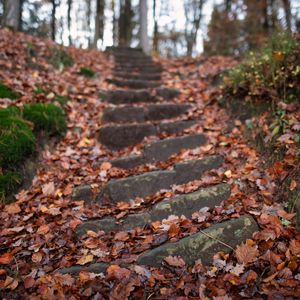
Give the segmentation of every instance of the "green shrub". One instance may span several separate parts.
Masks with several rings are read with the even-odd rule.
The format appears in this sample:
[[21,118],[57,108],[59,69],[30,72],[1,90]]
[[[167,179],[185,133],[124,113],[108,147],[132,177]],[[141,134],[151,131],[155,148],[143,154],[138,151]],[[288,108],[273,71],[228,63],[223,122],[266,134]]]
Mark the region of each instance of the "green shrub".
[[243,91],[247,94],[255,94],[260,88],[272,90],[276,92],[278,97],[287,101],[295,99],[295,94],[297,94],[297,88],[299,81],[300,69],[299,65],[300,59],[300,43],[290,35],[286,33],[278,33],[273,36],[265,47],[256,52],[252,52],[245,58],[241,64],[229,72],[229,74],[225,79],[225,85],[227,88],[235,93],[239,91]]
[[80,69],[79,74],[85,76],[85,77],[89,77],[91,78],[95,76],[96,74],[96,72],[89,68],[83,67],[81,68]]
[[30,121],[34,124],[34,132],[38,132],[42,130],[50,134],[56,134],[62,132],[66,128],[65,117],[64,113],[62,109],[53,104],[48,104],[36,103],[34,104],[29,104],[24,106],[23,111],[23,118]]
[[72,57],[69,56],[68,53],[61,48],[55,48],[51,49],[51,55],[49,58],[49,63],[50,63],[56,68],[60,70],[62,70],[66,67],[68,67],[72,66],[74,62],[72,58]]
[[0,166],[5,167],[15,167],[19,163],[23,161],[25,157],[33,152],[35,148],[35,138],[27,122],[18,117],[9,116],[1,118],[0,131]]
[[6,196],[15,191],[17,187],[21,184],[22,180],[22,178],[20,174],[16,172],[8,172],[4,175],[0,175],[0,202],[5,202],[5,200]]
[[14,100],[20,97],[20,95],[5,85],[1,83],[0,84],[0,98],[8,98]]

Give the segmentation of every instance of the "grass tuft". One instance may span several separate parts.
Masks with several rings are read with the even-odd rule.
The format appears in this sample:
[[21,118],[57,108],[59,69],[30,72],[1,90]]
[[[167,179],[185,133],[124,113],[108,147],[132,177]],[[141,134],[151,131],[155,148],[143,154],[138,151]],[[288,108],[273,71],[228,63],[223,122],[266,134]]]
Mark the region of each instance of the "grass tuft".
[[0,98],[8,98],[12,100],[18,99],[20,96],[19,94],[15,92],[11,89],[2,83],[0,83]]
[[22,178],[20,174],[16,172],[7,172],[6,174],[2,175],[0,175],[0,203],[5,203],[7,195],[8,195],[14,192],[18,186],[22,183]]
[[85,76],[85,77],[89,77],[91,78],[95,77],[96,73],[96,72],[89,68],[83,67],[81,68],[80,69],[79,74]]

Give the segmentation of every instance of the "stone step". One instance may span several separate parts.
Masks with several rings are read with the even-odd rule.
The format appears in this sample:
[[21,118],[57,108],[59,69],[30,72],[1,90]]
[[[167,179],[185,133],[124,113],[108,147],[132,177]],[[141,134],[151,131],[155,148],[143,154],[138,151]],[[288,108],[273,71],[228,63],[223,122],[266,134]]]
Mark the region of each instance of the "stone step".
[[161,140],[145,146],[144,149],[143,154],[139,155],[132,155],[115,159],[111,161],[112,165],[115,167],[126,169],[131,169],[143,164],[156,162],[159,161],[166,161],[170,157],[184,149],[192,149],[200,146],[204,144],[206,140],[205,136],[200,134],[191,135]]
[[114,77],[118,78],[133,79],[148,80],[153,81],[157,81],[161,80],[161,75],[160,73],[154,74],[136,74],[129,72],[131,73],[121,72],[114,72]]
[[170,123],[162,123],[157,125],[145,123],[135,124],[113,125],[109,126],[101,127],[99,131],[99,141],[104,145],[110,149],[116,150],[140,143],[142,142],[145,137],[153,135],[158,135],[162,133],[173,134],[179,133],[192,126],[196,124],[196,121],[192,120],[188,120],[186,121],[178,121]]
[[200,189],[195,192],[177,196],[172,198],[167,198],[156,204],[152,208],[146,212],[135,214],[131,214],[122,220],[117,220],[112,217],[108,217],[98,220],[91,220],[77,226],[76,231],[76,235],[82,235],[90,230],[96,232],[102,230],[106,232],[113,231],[131,230],[136,227],[145,228],[143,227],[156,221],[161,221],[168,218],[171,214],[180,217],[183,215],[187,218],[191,218],[193,213],[200,210],[202,208],[207,207],[212,208],[219,205],[230,196],[230,185],[226,184],[219,184],[211,187]]
[[148,73],[152,74],[155,73],[159,73],[163,71],[162,67],[158,66],[152,67],[147,67],[129,66],[125,66],[121,65],[123,66],[116,66],[114,67],[114,71],[120,72],[118,71],[127,72],[138,72],[142,74],[146,74]]
[[154,194],[163,189],[170,189],[173,184],[183,184],[200,178],[205,171],[220,167],[223,162],[223,158],[220,156],[211,156],[200,160],[194,160],[176,164],[172,170],[163,170],[144,173],[144,174],[116,180],[112,180],[105,186],[97,197],[96,201],[100,202],[101,204],[112,203],[117,203],[123,201],[129,201],[138,197],[143,198]]
[[135,89],[148,88],[153,88],[157,87],[161,85],[161,82],[151,81],[147,80],[135,79],[118,79],[112,78],[114,79],[108,78],[106,81],[115,85],[119,87],[127,87]]
[[258,226],[254,219],[250,216],[241,216],[240,218],[227,221],[214,225],[200,232],[193,234],[174,243],[167,243],[159,247],[155,248],[140,255],[137,261],[138,264],[159,267],[165,258],[169,256],[179,256],[185,261],[187,265],[192,266],[196,260],[201,259],[201,262],[205,265],[210,264],[213,259],[213,255],[220,251],[227,253],[231,252],[231,248],[234,248],[246,240],[251,238],[254,232],[258,231]]
[[149,57],[129,57],[115,56],[114,59],[115,64],[131,63],[134,64],[155,64],[155,62]]
[[120,107],[113,107],[105,108],[103,112],[102,119],[102,123],[109,123],[111,122],[118,123],[142,122],[146,121],[168,119],[177,117],[187,112],[192,106],[187,104],[152,104],[141,107],[126,106]]
[[139,69],[150,68],[155,68],[162,69],[162,66],[156,63],[152,62],[148,62],[142,61],[141,62],[134,60],[136,61],[130,61],[132,62],[126,61],[128,62],[115,63],[116,67],[125,68],[135,68]]
[[[210,227],[182,239],[173,243],[168,243],[143,253],[137,258],[137,264],[140,265],[160,267],[165,258],[169,256],[179,256],[185,261],[187,266],[193,266],[196,261],[200,260],[203,265],[209,265],[212,263],[214,255],[219,252],[229,253],[239,245],[249,239],[251,239],[254,233],[260,229],[251,215],[244,215],[236,219],[232,219],[221,223],[215,224]],[[126,268],[131,266],[112,261],[111,263],[93,263],[88,266],[80,266],[78,265],[67,268],[60,269],[59,272],[63,274],[79,274],[83,269],[96,274],[105,273],[109,265],[116,264]]]
[[132,48],[134,47],[120,46],[107,46],[105,50],[106,52],[115,53],[141,53],[145,55],[143,51],[142,52],[142,48],[138,47]]
[[180,94],[179,90],[175,89],[165,88],[155,88],[157,89],[126,90],[101,91],[100,96],[105,100],[111,103],[116,104],[136,103],[149,102],[157,102],[161,100],[170,100],[176,97]]

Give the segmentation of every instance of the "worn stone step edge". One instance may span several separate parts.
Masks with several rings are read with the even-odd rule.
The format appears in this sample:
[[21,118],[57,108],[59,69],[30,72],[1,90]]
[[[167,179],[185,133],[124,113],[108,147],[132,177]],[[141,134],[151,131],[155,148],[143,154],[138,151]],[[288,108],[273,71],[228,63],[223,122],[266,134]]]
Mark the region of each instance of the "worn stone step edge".
[[124,169],[131,169],[143,164],[150,163],[167,160],[168,158],[184,149],[193,149],[205,144],[206,140],[207,140],[205,136],[201,134],[195,134],[161,140],[150,144],[145,145],[142,155],[131,155],[124,157],[118,158],[111,161],[112,166]]
[[192,214],[204,207],[212,208],[219,205],[230,196],[230,185],[226,184],[219,184],[217,185],[200,189],[192,193],[185,194],[165,199],[156,204],[146,212],[128,215],[127,217],[121,220],[117,220],[112,217],[108,217],[98,220],[91,220],[77,226],[76,231],[76,235],[82,235],[90,230],[96,232],[102,230],[106,232],[113,231],[131,230],[136,227],[143,227],[156,221],[161,221],[171,215],[174,215],[179,217],[183,215],[187,218],[191,218]]
[[138,107],[130,106],[114,107],[110,107],[104,108],[101,120],[103,124],[104,123],[112,123],[110,122],[119,123],[142,122],[148,121],[174,118],[186,113],[192,106],[188,104],[179,104],[171,103],[169,104],[150,104]]
[[[167,256],[178,256],[182,257],[188,266],[192,266],[199,258],[204,265],[208,265],[212,263],[213,257],[218,252],[230,253],[234,248],[252,237],[253,233],[259,230],[257,223],[252,216],[244,215],[236,219],[232,219],[221,223],[215,224],[197,233],[195,233],[174,243],[169,242],[163,245],[143,253],[138,258],[136,264],[150,266],[159,267]],[[127,268],[128,265],[112,261],[111,263],[94,263],[87,266],[78,266],[78,265],[58,270],[60,273],[67,274],[78,274],[83,270],[95,273],[104,273],[110,265],[117,264]]]
[[122,72],[116,72],[112,75],[116,78],[123,79],[139,79],[143,80],[160,81],[162,78],[161,73],[153,74],[138,74]]
[[110,181],[107,184],[100,192],[96,199],[100,203],[105,204],[109,203],[109,204],[127,201],[128,202],[138,197],[142,198],[153,195],[163,189],[170,189],[173,184],[184,184],[194,180],[199,179],[204,172],[221,166],[223,162],[223,157],[217,155],[206,157],[200,160],[193,160],[181,163],[175,164],[172,170],[168,170],[147,172],[143,174]]
[[149,102],[157,102],[162,99],[166,100],[170,100],[180,95],[180,91],[176,89],[166,88],[158,88],[154,89],[150,89],[128,90],[100,91],[99,93],[102,98],[107,101],[114,104],[138,103]]
[[125,124],[119,125],[119,124],[100,127],[98,141],[108,148],[114,150],[118,150],[130,146],[135,145],[142,142],[145,137],[159,135],[163,133],[172,134],[178,134],[191,127],[196,124],[196,120],[183,120],[185,121],[180,121],[161,123],[156,125],[149,123]]
[[141,88],[153,88],[161,86],[161,82],[151,81],[138,80],[122,79],[107,79],[106,81],[119,87],[127,87],[140,89]]

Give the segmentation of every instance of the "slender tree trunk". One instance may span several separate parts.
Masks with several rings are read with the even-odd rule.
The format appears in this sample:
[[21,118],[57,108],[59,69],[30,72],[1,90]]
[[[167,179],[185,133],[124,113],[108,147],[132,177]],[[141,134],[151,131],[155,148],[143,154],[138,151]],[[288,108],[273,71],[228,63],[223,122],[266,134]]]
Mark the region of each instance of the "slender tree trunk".
[[113,45],[116,46],[118,42],[118,22],[116,17],[115,4],[115,0],[112,0],[111,3],[111,7],[113,14],[113,21],[112,19],[113,25]]
[[52,0],[52,6],[51,23],[51,37],[53,41],[55,41],[56,31],[56,13],[57,5],[56,0]]
[[96,10],[95,29],[94,42],[93,47],[96,48],[97,48],[97,44],[99,39],[103,40],[104,30],[104,12],[105,4],[104,0],[97,0],[96,3]]
[[5,0],[4,3],[4,12],[3,25],[7,27],[14,29],[12,30],[16,30],[20,29],[20,23],[21,17],[20,19],[21,13],[21,1],[19,0]]
[[291,7],[290,0],[283,0],[283,4],[285,13],[286,25],[288,31],[291,32]]
[[153,51],[156,55],[158,53],[159,49],[159,40],[158,25],[156,13],[156,0],[153,0],[153,17],[154,23],[153,40]]
[[140,45],[143,50],[145,53],[149,53],[150,49],[149,45],[148,28],[148,13],[147,0],[140,0],[139,3],[139,19],[140,27],[139,31],[140,39]]
[[72,45],[72,41],[71,26],[71,18],[72,4],[72,0],[68,0],[68,4],[67,17],[68,31],[68,35],[69,45]]
[[91,17],[92,11],[91,4],[91,0],[86,0],[86,9],[87,7],[86,14],[86,22],[88,34],[87,38],[88,40],[88,47],[92,49],[94,38],[92,40],[91,33]]

